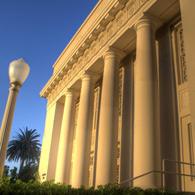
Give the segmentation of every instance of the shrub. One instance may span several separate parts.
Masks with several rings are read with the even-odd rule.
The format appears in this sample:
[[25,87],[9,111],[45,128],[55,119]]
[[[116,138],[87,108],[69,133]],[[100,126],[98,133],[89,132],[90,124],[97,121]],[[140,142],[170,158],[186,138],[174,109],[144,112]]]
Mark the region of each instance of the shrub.
[[82,187],[78,189],[72,188],[71,186],[67,185],[57,184],[53,182],[45,182],[41,183],[37,181],[31,181],[27,183],[23,182],[17,179],[15,183],[11,182],[9,178],[4,178],[0,180],[0,194],[3,195],[171,195],[175,194],[176,195],[180,193],[164,191],[155,189],[151,189],[143,190],[140,188],[121,188],[117,185],[111,185],[111,184],[104,186],[100,186],[96,189],[93,188],[93,187],[86,189]]

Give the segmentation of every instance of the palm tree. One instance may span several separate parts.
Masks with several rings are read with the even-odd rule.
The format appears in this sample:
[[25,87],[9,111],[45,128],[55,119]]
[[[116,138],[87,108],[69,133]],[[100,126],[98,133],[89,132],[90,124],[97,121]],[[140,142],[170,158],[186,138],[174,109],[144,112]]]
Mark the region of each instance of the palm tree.
[[41,145],[39,140],[40,134],[38,134],[36,129],[28,129],[28,127],[27,126],[24,130],[20,129],[16,136],[9,142],[7,152],[7,160],[9,161],[13,161],[17,162],[20,161],[20,164],[19,175],[24,166],[25,166],[32,163],[36,163],[38,164],[40,153],[40,149]]

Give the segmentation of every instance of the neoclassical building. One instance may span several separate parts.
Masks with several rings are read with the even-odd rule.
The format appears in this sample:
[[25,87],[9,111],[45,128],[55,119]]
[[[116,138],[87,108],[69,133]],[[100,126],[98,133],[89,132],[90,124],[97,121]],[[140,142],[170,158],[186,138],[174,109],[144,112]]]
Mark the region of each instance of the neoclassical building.
[[53,66],[53,74],[41,92],[41,97],[47,98],[47,109],[45,126],[39,170],[41,180],[55,180],[55,182],[70,184],[74,187],[104,185],[110,183],[118,183],[122,186],[137,186],[145,188],[152,187],[163,187],[187,191],[195,191],[195,84],[195,0],[100,0],[59,57]]

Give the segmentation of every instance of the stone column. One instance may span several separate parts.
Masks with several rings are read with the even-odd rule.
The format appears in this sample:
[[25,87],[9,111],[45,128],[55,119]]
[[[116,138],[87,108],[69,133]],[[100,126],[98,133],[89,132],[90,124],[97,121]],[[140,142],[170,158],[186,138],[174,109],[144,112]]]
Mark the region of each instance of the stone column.
[[109,49],[104,56],[104,70],[103,75],[102,92],[101,96],[100,115],[99,127],[98,142],[97,157],[96,180],[96,186],[103,185],[114,182],[114,169],[116,165],[116,157],[115,153],[116,151],[116,123],[117,119],[116,116],[118,108],[117,99],[117,81],[119,64],[118,57],[116,51]]
[[88,74],[84,74],[82,77],[82,83],[80,97],[78,116],[78,121],[76,131],[76,138],[75,158],[73,164],[72,175],[72,179],[71,183],[73,187],[79,187],[83,185],[86,186],[88,185],[88,173],[89,153],[89,147],[90,139],[89,141],[90,127],[91,121],[90,121],[92,113],[90,113],[92,104],[92,94],[93,84],[92,77]]
[[66,92],[65,97],[65,102],[63,115],[61,131],[60,136],[59,146],[58,151],[57,162],[55,178],[55,182],[64,183],[68,184],[69,180],[70,169],[71,157],[70,152],[71,148],[72,132],[73,116],[74,96],[72,90],[68,89]]
[[41,179],[41,181],[49,180],[53,180],[55,179],[55,175],[57,158],[57,154],[59,142],[60,133],[61,129],[61,125],[64,107],[64,105],[59,101],[57,101],[53,103],[49,103],[47,106],[47,109],[45,127],[42,145],[40,161],[39,168],[39,172]]
[[[149,17],[145,17],[139,20],[135,26],[136,31],[137,35],[136,50],[136,59],[134,77],[135,75],[134,86],[134,90],[135,96],[134,103],[134,177],[154,170],[155,166],[155,138],[154,136],[155,132],[154,109],[155,104],[154,89],[154,72],[156,64],[155,53],[155,44],[154,29],[152,21]],[[145,188],[151,187],[155,187],[155,178],[153,173],[148,175],[134,181],[134,186],[137,186]]]

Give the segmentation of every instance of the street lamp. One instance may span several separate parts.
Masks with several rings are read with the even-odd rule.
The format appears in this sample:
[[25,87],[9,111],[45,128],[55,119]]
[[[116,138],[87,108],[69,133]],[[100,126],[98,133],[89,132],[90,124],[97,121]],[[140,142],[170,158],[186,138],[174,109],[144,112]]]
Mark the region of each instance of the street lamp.
[[9,68],[9,74],[10,84],[9,93],[5,110],[4,114],[0,131],[0,177],[4,176],[3,175],[4,165],[6,157],[6,153],[9,137],[12,123],[14,112],[15,105],[17,96],[18,93],[20,88],[28,76],[28,75],[30,71],[29,65],[21,58],[22,59],[15,60],[10,63]]

